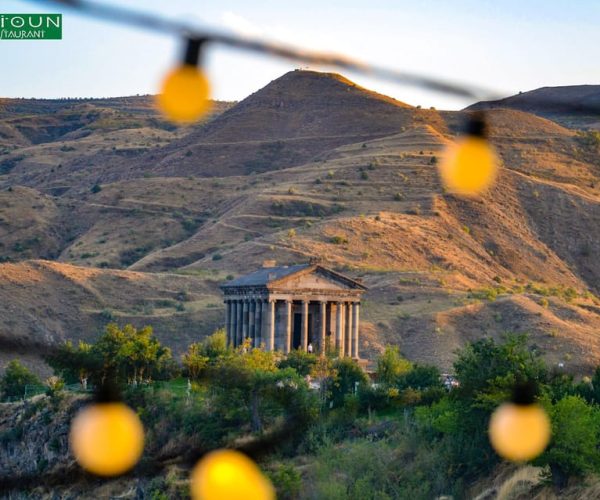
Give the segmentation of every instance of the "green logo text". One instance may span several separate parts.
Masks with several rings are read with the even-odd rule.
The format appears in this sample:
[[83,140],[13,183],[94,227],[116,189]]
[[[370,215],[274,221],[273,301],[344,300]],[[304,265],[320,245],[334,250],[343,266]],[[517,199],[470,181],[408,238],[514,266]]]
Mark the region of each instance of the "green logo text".
[[57,40],[62,39],[62,14],[0,14],[0,40]]

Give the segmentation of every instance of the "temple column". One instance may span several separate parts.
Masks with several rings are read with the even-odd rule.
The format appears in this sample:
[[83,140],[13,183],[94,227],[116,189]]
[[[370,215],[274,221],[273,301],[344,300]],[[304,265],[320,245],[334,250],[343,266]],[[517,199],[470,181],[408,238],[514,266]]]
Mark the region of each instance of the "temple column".
[[345,302],[341,302],[341,342],[340,357],[344,357],[346,354],[346,328],[347,320],[346,322],[347,310],[347,306]]
[[232,302],[228,299],[226,302],[226,332],[227,346],[229,346],[231,342],[232,320],[233,322],[232,311]]
[[336,308],[336,333],[335,346],[339,356],[343,356],[342,333],[342,303],[337,301]]
[[359,313],[360,303],[357,302],[353,304],[353,339],[354,343],[353,352],[353,356],[359,360],[359,354],[358,350],[359,342]]
[[301,335],[301,349],[305,352],[307,352],[308,340],[308,330],[309,326],[308,324],[309,316],[308,309],[309,305],[309,301],[303,299],[302,304],[302,312]]
[[236,322],[235,347],[241,345],[243,338],[243,308],[241,300],[237,299],[236,302],[236,314],[237,318]]
[[235,335],[234,331],[235,313],[235,306],[233,301],[229,299],[228,303],[227,312],[228,319],[227,324],[227,346],[232,345],[234,340]]
[[353,347],[352,344],[353,322],[353,314],[352,303],[347,303],[347,313],[346,336],[346,356],[351,357],[353,355],[352,351]]
[[248,336],[249,331],[248,326],[248,314],[249,304],[247,299],[243,299],[242,304],[242,343],[245,341]]
[[285,324],[284,349],[284,353],[287,354],[291,352],[292,340],[292,300],[285,300],[286,307]]
[[319,349],[321,354],[326,354],[326,343],[327,313],[326,315],[327,301],[320,301],[320,332]]
[[268,325],[267,321],[268,313],[268,304],[267,300],[263,298],[260,302],[261,313],[260,316],[260,345],[264,346],[265,350],[269,349],[268,348]]
[[255,320],[256,304],[255,299],[249,299],[248,310],[248,336],[251,340],[251,346],[253,347],[255,343],[255,332],[256,334],[255,325]]
[[268,313],[265,315],[267,319],[266,321],[267,325],[267,337],[266,342],[267,350],[271,351],[275,351],[275,309],[276,301],[271,299],[265,303],[268,309]]
[[254,347],[260,347],[262,339],[261,338],[261,323],[262,303],[261,299],[255,299],[255,311],[254,326],[255,334]]

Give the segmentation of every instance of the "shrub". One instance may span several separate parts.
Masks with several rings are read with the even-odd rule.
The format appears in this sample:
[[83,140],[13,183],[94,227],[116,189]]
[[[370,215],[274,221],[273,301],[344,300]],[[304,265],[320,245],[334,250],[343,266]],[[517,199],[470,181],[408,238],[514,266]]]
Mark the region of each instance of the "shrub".
[[588,473],[600,471],[600,455],[597,450],[597,444],[600,438],[600,410],[596,407],[588,404],[580,396],[566,396],[551,407],[549,412],[552,424],[552,439],[549,447],[538,461],[542,465],[549,466],[555,485],[564,486],[569,476],[582,476]]
[[93,186],[90,190],[92,194],[94,194],[99,193],[102,189],[102,187],[97,183],[93,185]]
[[331,243],[338,245],[345,244],[349,243],[348,242],[347,238],[343,236],[337,235],[336,235],[331,238]]
[[378,382],[390,385],[395,385],[399,377],[412,369],[412,364],[401,355],[398,346],[386,346],[383,354],[377,359],[377,378]]
[[27,385],[40,385],[41,383],[40,379],[27,368],[21,364],[19,360],[12,360],[7,366],[4,374],[0,380],[0,391],[5,398],[23,397]]

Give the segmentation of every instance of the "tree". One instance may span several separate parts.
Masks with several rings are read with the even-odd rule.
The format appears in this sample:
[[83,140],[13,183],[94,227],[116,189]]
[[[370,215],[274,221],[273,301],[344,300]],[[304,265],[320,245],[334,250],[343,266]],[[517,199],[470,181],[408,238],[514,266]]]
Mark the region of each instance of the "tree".
[[170,378],[176,370],[170,349],[161,345],[159,341],[155,338],[151,326],[138,329],[129,323],[122,328],[112,323],[107,325],[105,331],[94,345],[80,342],[77,348],[73,347],[72,343],[67,342],[55,353],[48,358],[49,363],[57,373],[67,380],[71,380],[76,376],[82,383],[87,377],[94,385],[102,385],[109,382],[119,385],[127,383],[137,383],[154,378]]
[[202,341],[203,350],[203,354],[212,360],[217,359],[218,357],[226,355],[228,353],[227,340],[227,336],[224,328],[220,328]]
[[366,384],[367,380],[368,380],[366,375],[359,365],[353,360],[349,358],[340,358],[333,363],[333,367],[336,371],[336,375],[332,389],[332,398],[335,405],[339,405],[343,404],[344,398],[347,394],[351,394],[356,390],[357,384]]
[[41,383],[40,379],[27,368],[21,364],[19,360],[12,360],[7,366],[4,374],[0,381],[0,391],[5,398],[24,397],[26,385],[40,385]]
[[401,389],[411,388],[421,390],[432,388],[439,388],[443,387],[441,380],[441,375],[439,369],[432,365],[425,365],[415,364],[409,371],[396,378],[396,385]]
[[538,461],[539,465],[549,465],[553,480],[557,486],[564,487],[569,476],[583,476],[588,473],[595,472],[600,472],[600,455],[597,449],[597,445],[600,439],[600,410],[595,406],[589,404],[582,398],[578,396],[566,396],[548,409],[552,425],[552,437],[550,445]]
[[183,365],[187,369],[188,377],[194,380],[198,380],[209,364],[209,357],[204,355],[204,346],[200,343],[194,343],[189,346],[187,353],[182,356]]
[[377,380],[381,383],[391,385],[395,385],[399,376],[410,371],[412,367],[412,364],[402,356],[398,347],[396,346],[386,346],[384,353],[377,359]]
[[434,436],[441,441],[452,471],[450,479],[461,477],[466,480],[488,473],[500,459],[491,447],[487,432],[490,416],[499,404],[509,399],[515,382],[532,381],[539,385],[542,392],[548,392],[546,367],[538,352],[528,348],[525,335],[508,335],[503,342],[497,343],[492,339],[482,339],[468,345],[460,351],[454,365],[454,371],[460,385],[445,397],[428,407],[421,407],[416,410],[416,414],[426,434]]
[[337,375],[337,372],[333,366],[332,360],[327,356],[319,356],[316,361],[311,370],[310,375],[319,385],[319,394],[322,408],[331,395],[331,390],[335,379]]
[[[123,341],[118,352],[118,358],[121,363],[125,365],[126,374],[128,381],[137,382],[142,382],[145,376],[150,378],[152,370],[158,367],[158,360],[165,354],[165,349],[153,335],[152,327],[148,326],[138,330],[133,325],[127,324],[120,332],[123,336]],[[110,325],[112,330],[119,329],[114,325]]]
[[84,386],[88,378],[98,367],[100,361],[92,354],[92,345],[79,340],[78,346],[74,347],[72,341],[67,341],[45,360],[62,379],[70,383],[78,382]]
[[292,351],[284,358],[279,363],[279,368],[292,368],[301,376],[308,376],[317,362],[317,354],[309,353],[298,349]]

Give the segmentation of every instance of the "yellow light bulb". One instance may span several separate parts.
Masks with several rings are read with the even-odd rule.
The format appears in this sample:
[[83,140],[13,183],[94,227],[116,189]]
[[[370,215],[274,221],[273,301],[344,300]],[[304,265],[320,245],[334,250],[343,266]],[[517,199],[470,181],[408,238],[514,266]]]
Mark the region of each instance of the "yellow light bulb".
[[191,491],[193,500],[275,500],[275,491],[271,483],[262,473],[253,461],[240,452],[229,450],[218,450],[208,454],[194,467],[191,477]]
[[549,441],[551,433],[550,421],[545,411],[538,404],[522,405],[511,403],[504,403],[496,409],[490,420],[489,433],[491,444],[499,455],[508,460],[520,462],[532,460],[543,452]]
[[83,408],[74,419],[71,426],[70,439],[71,448],[78,463],[85,469],[94,474],[102,476],[116,476],[124,473],[131,469],[138,461],[143,451],[144,443],[144,433],[142,424],[136,413],[123,403],[96,403]]
[[493,184],[497,176],[498,164],[496,156],[492,148],[484,138],[467,135],[449,147],[440,164],[439,169],[442,181],[448,191],[465,196],[475,196],[481,194]]
[[157,104],[162,113],[170,120],[179,123],[190,123],[198,120],[210,111],[211,103],[209,99],[210,91],[210,85],[205,75],[195,66],[189,64],[185,64],[169,72],[164,81],[160,93],[157,97]]

